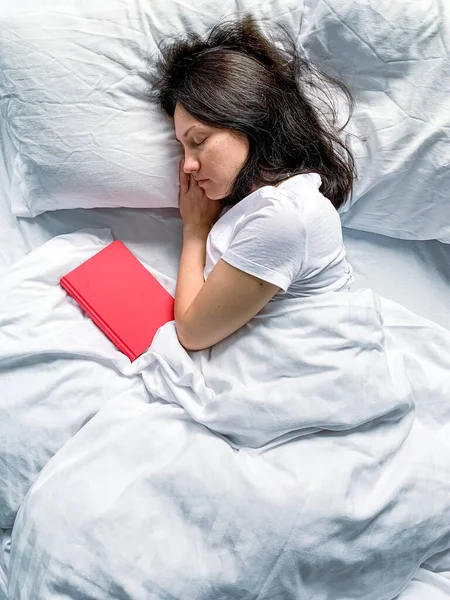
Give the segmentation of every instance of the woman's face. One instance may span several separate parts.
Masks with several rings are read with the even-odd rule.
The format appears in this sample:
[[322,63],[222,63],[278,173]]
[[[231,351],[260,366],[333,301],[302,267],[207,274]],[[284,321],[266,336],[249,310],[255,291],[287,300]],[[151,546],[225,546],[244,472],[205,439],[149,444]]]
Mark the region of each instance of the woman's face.
[[204,191],[207,197],[214,201],[224,198],[230,194],[236,177],[245,163],[249,153],[249,144],[247,138],[243,134],[226,129],[209,126],[196,119],[178,103],[175,108],[174,117],[176,137],[184,149],[185,160],[184,165],[184,171],[191,174],[197,180],[198,184]]

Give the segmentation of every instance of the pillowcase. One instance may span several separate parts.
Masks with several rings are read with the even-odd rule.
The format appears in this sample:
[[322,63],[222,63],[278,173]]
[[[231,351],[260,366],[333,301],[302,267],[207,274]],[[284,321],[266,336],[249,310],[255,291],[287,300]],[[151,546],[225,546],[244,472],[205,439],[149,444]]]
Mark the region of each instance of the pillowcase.
[[[9,134],[17,150],[11,189],[11,207],[15,215],[31,217],[48,210],[103,207],[176,207],[178,203],[178,161],[181,155],[174,137],[172,120],[163,116],[158,108],[150,103],[146,97],[149,60],[157,50],[157,44],[167,36],[191,28],[206,34],[219,18],[237,12],[235,0],[195,0],[183,4],[175,0],[153,0],[147,3],[136,0],[66,0],[63,4],[53,0],[22,0],[18,2],[0,0],[0,90],[0,112],[7,122]],[[250,8],[257,18],[276,18],[298,31],[302,13],[296,0],[272,0],[261,7],[251,0],[245,0],[240,8]]]
[[[21,0],[20,4],[0,0],[0,88],[7,92],[0,96],[0,108],[17,151],[11,191],[11,208],[16,215],[32,216],[48,210],[81,207],[164,207],[177,205],[179,148],[174,138],[172,122],[147,100],[145,74],[158,45],[165,37],[191,28],[204,35],[221,17],[237,13],[234,0],[153,0],[144,4],[136,0],[95,0],[68,0],[56,8],[53,0]],[[450,116],[447,106],[450,89],[450,64],[444,45],[450,34],[450,7],[436,0],[406,3],[399,0],[306,0],[302,6],[295,0],[271,0],[264,3],[242,0],[238,9],[283,24],[298,37],[298,44],[316,61],[348,82],[357,102],[354,118],[346,132],[356,158],[358,175],[352,198],[341,211],[343,225],[405,239],[436,239],[450,243],[450,146],[447,140]]]
[[450,59],[446,40],[450,40],[450,3],[434,0],[406,2],[398,0],[307,0],[305,16],[299,41],[312,59],[318,61],[326,71],[337,73],[349,84],[357,103],[351,130],[366,140],[349,138],[355,156],[358,175],[352,198],[342,209],[341,218],[344,226],[405,239],[435,239],[450,243],[450,103]]

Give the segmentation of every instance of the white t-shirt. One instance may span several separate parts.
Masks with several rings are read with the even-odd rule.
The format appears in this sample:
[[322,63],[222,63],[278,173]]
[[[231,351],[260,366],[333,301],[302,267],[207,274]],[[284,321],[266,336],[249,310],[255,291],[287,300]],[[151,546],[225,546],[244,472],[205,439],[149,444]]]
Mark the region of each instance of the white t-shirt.
[[317,173],[293,176],[278,186],[265,186],[250,194],[222,215],[213,227],[207,240],[206,261],[204,273],[205,280],[220,258],[235,267],[281,288],[275,299],[283,297],[303,297],[333,291],[347,290],[353,281],[352,270],[346,259],[339,215],[329,200],[320,193],[321,178]]

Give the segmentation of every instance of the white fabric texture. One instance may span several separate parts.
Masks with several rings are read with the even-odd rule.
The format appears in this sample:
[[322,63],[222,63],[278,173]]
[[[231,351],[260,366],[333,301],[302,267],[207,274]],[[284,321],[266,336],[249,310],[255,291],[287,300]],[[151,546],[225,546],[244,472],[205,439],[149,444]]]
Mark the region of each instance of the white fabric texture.
[[435,573],[429,570],[420,568],[406,590],[398,596],[398,600],[447,600],[450,596],[450,572],[447,574]]
[[[405,1],[397,0],[305,0],[300,40],[309,56],[320,63],[326,71],[333,72],[347,81],[356,101],[356,108],[347,139],[355,156],[358,175],[351,201],[343,208],[342,221],[344,226],[403,239],[435,239],[450,243],[450,145],[449,141],[450,119],[448,100],[450,93],[450,3],[442,0]],[[356,133],[360,139],[350,136],[351,132]]]
[[[16,264],[0,281],[1,308],[0,313],[1,346],[0,353],[0,383],[1,395],[0,420],[2,424],[0,458],[0,528],[9,528],[13,525],[16,512],[31,482],[48,459],[95,414],[102,405],[118,393],[130,389],[127,378],[117,381],[113,376],[114,362],[107,368],[104,363],[84,369],[89,358],[97,350],[90,346],[89,336],[84,330],[96,328],[58,284],[61,277],[113,241],[110,232],[104,229],[93,234],[88,232],[57,238],[39,248]],[[62,356],[53,342],[61,333],[68,343],[68,355]],[[95,344],[110,350],[115,346],[102,334]],[[20,378],[16,380],[15,361],[20,355],[24,361]],[[22,447],[23,458],[16,463],[14,452]],[[46,368],[51,368],[54,374],[50,379],[45,377]],[[119,353],[113,356],[129,363],[128,359]],[[77,321],[75,327],[70,326],[71,314]],[[40,432],[32,444],[33,431]],[[56,256],[61,253],[64,257],[60,262]],[[21,332],[26,331],[26,338],[22,338]],[[45,351],[42,345],[44,339],[47,346]],[[59,263],[63,269],[54,268]],[[140,385],[137,379],[132,385]]]
[[[0,0],[0,89],[0,112],[7,122],[15,147],[14,176],[11,191],[13,213],[30,217],[44,211],[73,207],[176,206],[179,150],[174,138],[172,124],[147,103],[145,75],[149,58],[166,35],[174,36],[190,28],[204,35],[220,17],[249,9],[257,17],[280,22],[290,30],[309,56],[348,81],[357,101],[354,120],[346,138],[353,146],[359,175],[351,202],[342,212],[343,225],[399,238],[450,241],[449,165],[450,159],[448,99],[449,95],[450,65],[446,43],[450,36],[450,5],[439,0],[421,2],[350,0],[272,0],[262,3],[251,0],[193,0],[181,3],[177,0],[116,0],[112,6],[110,0],[68,0],[56,10],[52,0],[22,0],[18,3]],[[360,136],[359,140],[349,135],[353,132]]]
[[282,291],[275,295],[275,299],[282,297],[299,297],[348,289],[353,280],[351,268],[346,259],[339,216],[329,200],[318,191],[322,181],[317,173],[294,176],[277,187],[265,186],[254,192],[226,212],[213,227],[208,237],[204,275],[206,280],[219,258],[245,272],[280,287]]
[[292,29],[298,28],[301,11],[295,0],[271,0],[263,5],[247,0],[239,7],[233,0],[197,0],[184,4],[176,0],[114,0],[67,0],[56,8],[53,0],[22,0],[18,3],[0,0],[0,88],[6,92],[0,95],[0,111],[7,123],[16,151],[10,203],[14,214],[31,217],[46,211],[62,209],[104,207],[177,207],[179,146],[175,139],[172,120],[164,118],[157,107],[150,104],[147,98],[148,83],[146,77],[151,61],[157,54],[157,43],[191,27],[205,34],[219,17],[250,8],[256,17],[278,17]]
[[8,600],[7,595],[7,588],[9,560],[10,554],[11,534],[11,530],[4,530],[0,528],[0,600]]
[[[302,598],[390,600],[407,590],[421,563],[445,577],[450,557],[450,380],[450,333],[369,291],[336,293],[272,303],[236,334],[210,350],[189,354],[178,344],[173,322],[161,328],[148,352],[131,364],[59,288],[58,277],[110,240],[108,232],[78,232],[52,240],[17,263],[1,281],[0,384],[8,393],[0,398],[0,456],[9,456],[0,471],[2,519],[10,519],[21,504],[13,531],[8,600],[105,599],[249,598],[295,600]],[[100,380],[106,389],[102,398],[87,397]],[[59,364],[66,362],[70,371],[60,372]]]

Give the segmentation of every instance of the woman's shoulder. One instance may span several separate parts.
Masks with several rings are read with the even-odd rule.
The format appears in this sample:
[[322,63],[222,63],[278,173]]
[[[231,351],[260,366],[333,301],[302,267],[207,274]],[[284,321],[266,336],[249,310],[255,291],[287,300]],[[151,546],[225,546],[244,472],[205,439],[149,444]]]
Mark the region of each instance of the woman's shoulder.
[[316,213],[335,212],[331,202],[320,193],[321,179],[317,173],[309,173],[292,176],[276,186],[267,185],[259,188],[251,193],[238,203],[224,212],[227,221],[234,221],[247,222],[253,218],[260,220],[264,218],[271,219],[291,219],[295,222],[308,220],[308,216],[312,216]]
[[321,186],[322,182],[320,175],[314,172],[310,172],[291,176],[276,186],[276,190],[290,191],[297,193],[303,190],[307,191],[311,191],[315,190],[318,191]]
[[275,188],[276,192],[286,198],[290,198],[290,200],[300,206],[306,205],[310,207],[321,203],[325,200],[332,206],[330,202],[321,194],[320,189],[322,182],[320,175],[316,173],[306,173],[292,176],[284,181]]
[[323,210],[323,205],[328,206],[331,210],[335,210],[330,201],[322,195],[319,189],[322,183],[320,176],[316,173],[303,174],[295,175],[285,180],[276,186],[263,186],[245,198],[245,205],[251,210],[257,210],[266,206],[271,207],[275,210],[285,211],[289,212],[296,211],[309,213],[318,210]]

